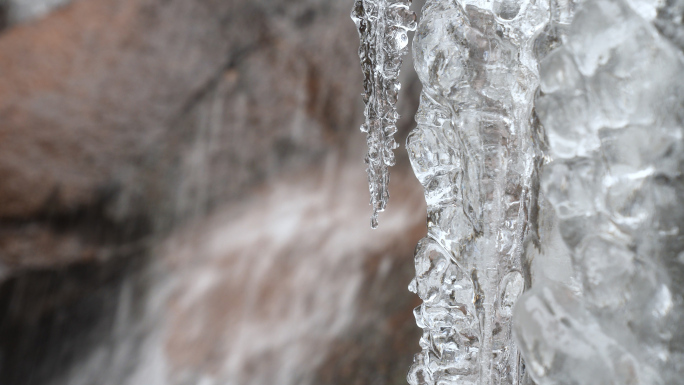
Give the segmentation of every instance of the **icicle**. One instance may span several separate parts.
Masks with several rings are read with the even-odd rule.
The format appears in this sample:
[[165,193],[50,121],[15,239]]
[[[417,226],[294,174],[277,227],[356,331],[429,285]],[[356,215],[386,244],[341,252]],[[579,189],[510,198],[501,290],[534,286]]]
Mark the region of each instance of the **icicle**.
[[512,334],[511,320],[514,303],[529,284],[529,265],[525,259],[525,250],[537,234],[536,228],[538,172],[541,160],[532,102],[539,85],[534,47],[536,38],[547,24],[550,14],[548,0],[427,0],[413,44],[415,68],[424,87],[416,117],[417,127],[409,136],[407,146],[414,171],[425,190],[428,213],[428,236],[419,242],[415,255],[416,277],[408,287],[424,301],[414,312],[417,323],[424,331],[420,344],[422,351],[416,355],[407,379],[411,385],[521,385],[527,380]]
[[364,89],[363,98],[365,105],[365,121],[360,130],[367,133],[368,154],[365,159],[367,167],[370,195],[370,203],[372,207],[371,227],[376,229],[378,212],[384,211],[388,200],[389,168],[395,163],[393,151],[398,146],[393,137],[396,130],[396,122],[399,116],[396,110],[396,103],[400,86],[398,78],[403,56],[407,53],[408,37],[407,32],[416,29],[416,14],[409,9],[412,0],[356,0],[350,16],[358,28],[360,40],[359,56],[364,77]]

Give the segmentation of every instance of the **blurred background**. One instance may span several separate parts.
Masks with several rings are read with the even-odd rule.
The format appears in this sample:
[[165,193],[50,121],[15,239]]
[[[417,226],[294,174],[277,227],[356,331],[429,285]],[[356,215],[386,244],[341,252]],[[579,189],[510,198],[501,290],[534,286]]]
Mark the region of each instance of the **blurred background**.
[[[358,128],[362,121],[361,72],[357,54],[358,36],[350,18],[351,0],[0,0],[0,385],[69,384],[88,385],[403,384],[420,336],[411,312],[420,300],[406,289],[414,273],[412,255],[415,244],[425,233],[425,211],[421,186],[412,175],[404,147],[397,150],[398,165],[392,169],[390,202],[377,230],[370,230],[369,195],[364,168],[365,136]],[[409,58],[404,62],[398,140],[402,144],[413,125],[420,87]]]

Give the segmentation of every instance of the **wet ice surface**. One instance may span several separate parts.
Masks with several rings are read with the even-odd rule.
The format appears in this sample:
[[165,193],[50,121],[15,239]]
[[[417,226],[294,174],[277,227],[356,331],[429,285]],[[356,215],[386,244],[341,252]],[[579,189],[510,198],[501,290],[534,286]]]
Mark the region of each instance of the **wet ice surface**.
[[[414,172],[425,189],[428,208],[428,236],[419,242],[415,256],[416,278],[408,288],[424,301],[414,312],[418,324],[425,331],[408,377],[410,384],[515,384],[536,382],[542,384],[678,384],[684,367],[684,334],[678,326],[684,319],[684,259],[679,227],[684,222],[682,168],[684,106],[683,1],[613,0],[505,2],[433,0],[426,3],[414,42],[414,63],[424,88],[414,130],[406,142]],[[519,296],[532,285],[532,289],[513,310]],[[513,324],[520,347],[524,362],[513,338]]]
[[414,312],[417,323],[425,331],[420,341],[422,351],[415,356],[408,378],[409,384],[516,384],[524,382],[526,378],[512,334],[511,321],[513,305],[530,282],[528,263],[525,259],[525,249],[536,240],[538,173],[542,155],[538,149],[539,131],[532,114],[533,99],[539,83],[534,41],[550,20],[550,5],[543,1],[434,1],[426,2],[413,45],[415,68],[424,87],[416,119],[418,126],[408,137],[407,146],[414,171],[424,188],[428,209],[428,236],[419,243],[415,255],[416,277],[409,287],[424,301]]
[[393,137],[397,130],[396,123],[399,117],[396,108],[398,93],[401,85],[398,80],[402,59],[407,51],[408,39],[407,32],[416,29],[416,14],[409,9],[412,0],[356,0],[352,9],[351,16],[358,29],[360,40],[359,56],[364,77],[363,84],[363,92],[365,122],[361,127],[361,131],[367,133],[368,152],[365,160],[367,168],[370,196],[370,203],[372,207],[371,228],[377,228],[378,224],[377,219],[378,213],[384,211],[389,197],[388,189],[389,181],[389,167],[395,165],[395,158],[393,152],[398,146]]
[[680,231],[684,218],[683,150],[684,94],[684,59],[682,48],[684,3],[673,1],[663,3],[615,0],[588,0],[580,5],[569,28],[563,45],[549,53],[541,63],[541,93],[536,102],[537,111],[548,136],[548,156],[552,161],[545,167],[541,181],[543,190],[556,212],[560,233],[571,254],[575,275],[580,285],[574,290],[563,285],[549,284],[536,286],[521,299],[514,318],[517,336],[531,374],[539,384],[681,384],[684,367],[684,334],[681,328],[684,317],[684,260],[681,256],[684,244]]

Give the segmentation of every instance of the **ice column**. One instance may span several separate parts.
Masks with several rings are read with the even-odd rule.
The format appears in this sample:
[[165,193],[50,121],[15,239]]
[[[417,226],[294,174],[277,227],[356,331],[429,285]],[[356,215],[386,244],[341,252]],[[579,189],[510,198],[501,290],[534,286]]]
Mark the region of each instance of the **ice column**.
[[565,44],[548,55],[541,64],[541,93],[536,102],[537,111],[548,135],[548,157],[553,160],[543,170],[542,189],[555,209],[561,235],[571,254],[575,272],[581,285],[576,291],[556,284],[536,286],[522,298],[515,311],[516,334],[531,374],[539,384],[646,385],[682,384],[684,369],[684,240],[684,98],[684,1],[612,0],[586,0],[578,10],[565,38]]
[[412,0],[356,0],[352,9],[351,16],[357,27],[361,43],[359,53],[364,78],[363,83],[364,91],[363,96],[365,121],[360,130],[367,133],[368,152],[365,160],[367,167],[370,195],[370,201],[373,211],[371,219],[371,227],[376,228],[378,212],[382,212],[385,208],[388,200],[389,169],[395,162],[393,151],[398,146],[393,137],[396,131],[396,122],[399,116],[396,110],[396,104],[400,85],[398,78],[403,56],[407,51],[408,39],[407,32],[416,29],[416,14],[409,9]]
[[444,384],[519,384],[526,381],[523,366],[512,336],[511,320],[513,305],[530,282],[524,250],[527,243],[536,241],[538,172],[541,162],[538,127],[533,111],[533,100],[539,84],[534,41],[550,20],[550,9],[547,0],[427,0],[413,44],[415,68],[424,86],[416,119],[418,126],[408,137],[407,144],[413,169],[424,188],[428,209],[428,235],[418,243],[415,255],[416,277],[408,287],[424,301],[414,312],[417,323],[425,331],[419,343],[423,350],[416,355],[407,379],[411,385]]

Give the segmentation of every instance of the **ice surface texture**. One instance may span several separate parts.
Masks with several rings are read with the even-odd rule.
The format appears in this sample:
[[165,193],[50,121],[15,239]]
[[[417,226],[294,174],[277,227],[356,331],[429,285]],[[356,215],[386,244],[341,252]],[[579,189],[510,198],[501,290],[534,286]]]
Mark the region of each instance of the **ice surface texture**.
[[[418,243],[415,255],[416,277],[408,287],[424,301],[413,313],[424,332],[407,381],[412,385],[495,384],[659,385],[684,384],[684,237],[680,234],[684,213],[684,0],[427,0],[413,44],[415,68],[424,87],[416,120],[417,126],[406,141],[413,170],[424,187],[428,210],[428,235]],[[385,136],[396,117],[391,99],[374,98],[384,85],[375,43],[379,38],[371,29],[385,31],[376,2],[358,1],[354,13],[361,34],[367,108],[365,130],[369,131],[369,174],[374,211],[381,211],[386,201],[387,152],[395,145]]]
[[534,242],[536,235],[538,172],[541,162],[539,128],[534,118],[533,103],[539,84],[535,49],[536,38],[546,28],[551,16],[550,4],[544,0],[428,0],[425,6],[413,43],[415,68],[424,87],[416,120],[418,125],[406,141],[414,172],[424,187],[428,210],[428,236],[419,242],[415,255],[416,277],[408,287],[424,301],[414,312],[418,325],[425,331],[419,343],[423,350],[416,355],[407,379],[411,385],[454,384],[519,384],[527,381],[518,351],[512,337],[511,319],[514,303],[531,281],[524,251],[527,243]]
[[408,37],[407,32],[416,29],[416,14],[408,8],[412,0],[356,0],[352,9],[351,16],[357,27],[361,43],[359,53],[363,74],[363,93],[365,121],[360,130],[367,133],[368,153],[365,160],[367,167],[370,195],[370,201],[373,211],[370,226],[376,229],[378,212],[382,212],[385,208],[388,200],[389,169],[395,162],[393,151],[398,146],[393,137],[397,130],[396,123],[399,116],[396,110],[396,104],[400,85],[398,78],[403,56],[407,53]]
[[581,285],[575,290],[556,284],[538,285],[523,296],[515,311],[516,333],[530,372],[538,384],[649,385],[684,383],[684,238],[681,233],[684,222],[684,126],[684,29],[682,25],[684,2],[670,1],[661,3],[644,0],[587,0],[578,8],[561,46],[550,52],[541,63],[541,92],[536,101],[536,109],[547,134],[549,164],[544,167],[541,183],[543,192],[555,209],[562,238],[570,251],[576,276]]

